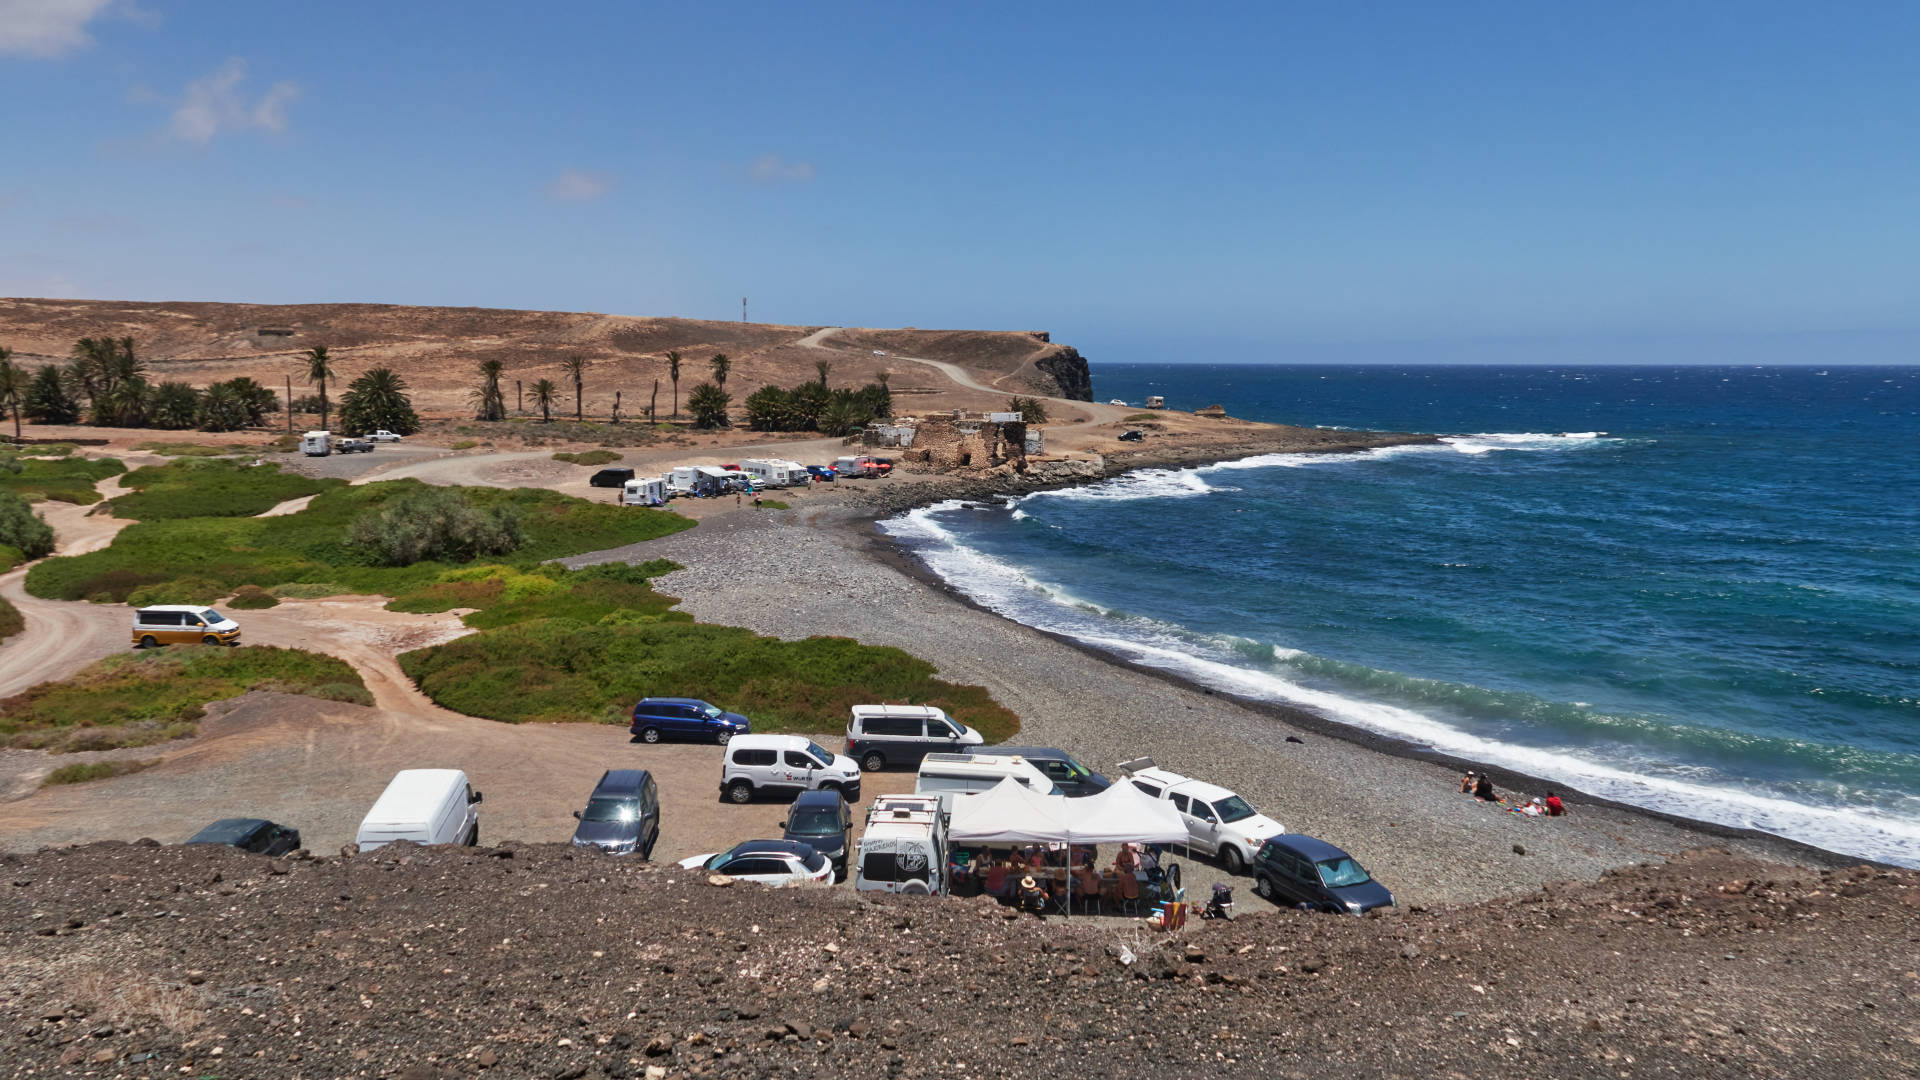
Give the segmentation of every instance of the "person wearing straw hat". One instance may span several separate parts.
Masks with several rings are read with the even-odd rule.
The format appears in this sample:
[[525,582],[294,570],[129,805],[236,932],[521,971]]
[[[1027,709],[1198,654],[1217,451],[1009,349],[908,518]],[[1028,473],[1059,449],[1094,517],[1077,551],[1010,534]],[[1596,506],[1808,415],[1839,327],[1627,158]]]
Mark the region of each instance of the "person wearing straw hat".
[[1018,888],[1018,905],[1021,910],[1031,910],[1037,915],[1044,917],[1047,900],[1047,892],[1040,888],[1035,878],[1029,873],[1020,880]]

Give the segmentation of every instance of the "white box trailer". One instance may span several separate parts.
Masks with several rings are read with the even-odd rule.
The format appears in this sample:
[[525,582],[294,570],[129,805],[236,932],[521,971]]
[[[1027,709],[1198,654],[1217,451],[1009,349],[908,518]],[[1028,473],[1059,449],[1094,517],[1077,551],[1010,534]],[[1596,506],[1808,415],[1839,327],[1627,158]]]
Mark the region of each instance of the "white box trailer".
[[671,492],[680,495],[687,495],[693,493],[695,481],[700,477],[698,467],[692,466],[674,467],[665,477]]
[[945,895],[948,891],[947,823],[938,797],[905,795],[876,796],[869,809],[865,829],[858,845],[852,873],[856,890],[890,892],[911,895]]
[[669,497],[667,481],[664,477],[647,477],[626,481],[623,487],[621,504],[631,506],[664,506]]
[[810,482],[810,477],[805,467],[797,462],[781,459],[749,459],[741,462],[742,469],[759,484],[766,487],[781,487],[804,486]]
[[303,454],[307,456],[328,456],[331,452],[330,431],[308,431],[301,440],[300,447]]

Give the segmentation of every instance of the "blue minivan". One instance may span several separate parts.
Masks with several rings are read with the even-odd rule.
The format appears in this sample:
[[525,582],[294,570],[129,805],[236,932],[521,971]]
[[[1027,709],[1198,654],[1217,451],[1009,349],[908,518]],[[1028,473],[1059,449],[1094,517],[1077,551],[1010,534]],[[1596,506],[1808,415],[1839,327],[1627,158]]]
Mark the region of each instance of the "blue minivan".
[[1376,880],[1354,859],[1339,848],[1312,837],[1299,834],[1283,834],[1268,838],[1256,855],[1252,868],[1255,892],[1282,906],[1302,907],[1312,910],[1358,915],[1375,908],[1394,906],[1393,894]]
[[672,698],[646,698],[635,704],[630,731],[637,740],[655,744],[667,736],[726,744],[733,736],[751,732],[751,726],[747,718],[698,699]]

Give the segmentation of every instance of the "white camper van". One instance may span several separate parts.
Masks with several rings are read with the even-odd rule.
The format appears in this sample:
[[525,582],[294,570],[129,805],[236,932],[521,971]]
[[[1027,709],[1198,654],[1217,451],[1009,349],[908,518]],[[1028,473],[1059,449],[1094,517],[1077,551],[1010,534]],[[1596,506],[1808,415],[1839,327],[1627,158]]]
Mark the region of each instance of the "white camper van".
[[929,753],[922,759],[916,778],[915,795],[938,795],[942,811],[951,814],[953,797],[992,790],[1001,780],[1010,777],[1037,794],[1047,795],[1058,794],[1052,781],[1042,771],[1022,757],[944,753]]
[[806,486],[810,481],[810,477],[805,467],[796,462],[782,459],[749,459],[741,462],[742,469],[760,485],[766,487]]
[[309,431],[303,437],[300,445],[302,453],[307,456],[328,456],[331,452],[330,432],[326,431]]
[[877,797],[869,809],[865,829],[859,842],[853,877],[856,890],[892,892],[913,895],[944,895],[947,891],[947,827],[939,798],[928,796],[890,795]]
[[843,478],[852,477],[866,477],[871,474],[867,464],[868,459],[863,456],[846,456],[835,459],[833,467],[838,475]]
[[621,504],[631,506],[664,506],[668,499],[668,487],[664,477],[635,478],[624,483]]
[[688,495],[692,494],[696,480],[700,475],[697,467],[691,466],[674,467],[665,477],[669,488],[675,495]]
[[464,772],[452,769],[411,769],[398,772],[361,822],[355,840],[363,852],[397,840],[406,840],[425,845],[456,843],[475,845],[479,840],[478,804],[483,800],[480,793],[473,790]]

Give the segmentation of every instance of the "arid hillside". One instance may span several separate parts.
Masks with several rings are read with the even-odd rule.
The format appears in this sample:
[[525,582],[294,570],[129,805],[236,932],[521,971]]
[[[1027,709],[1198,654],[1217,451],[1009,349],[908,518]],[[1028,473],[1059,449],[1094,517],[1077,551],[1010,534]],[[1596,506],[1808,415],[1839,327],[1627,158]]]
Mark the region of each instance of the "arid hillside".
[[811,327],[578,313],[362,304],[264,305],[217,303],[0,299],[0,342],[29,364],[66,359],[76,339],[89,336],[132,337],[155,377],[204,384],[245,374],[278,388],[290,374],[300,395],[299,356],[316,345],[328,346],[343,380],[374,366],[391,366],[409,382],[424,413],[452,415],[464,410],[476,367],[489,358],[503,361],[509,384],[548,378],[562,385],[565,409],[572,412],[571,386],[559,368],[564,357],[582,353],[592,362],[585,395],[588,413],[607,414],[619,390],[626,415],[643,412],[657,378],[664,412],[671,389],[665,354],[675,349],[682,354],[681,392],[710,377],[709,358],[723,352],[733,361],[727,384],[737,400],[764,383],[794,384],[817,377],[816,361],[829,361],[831,384],[858,386],[887,371],[896,390],[914,395],[915,406],[978,406],[977,393],[944,400],[955,388],[937,371],[898,356],[923,356],[965,366],[981,383],[1012,392],[1085,398],[1085,365],[1076,354],[1023,331],[844,331],[822,341]]

